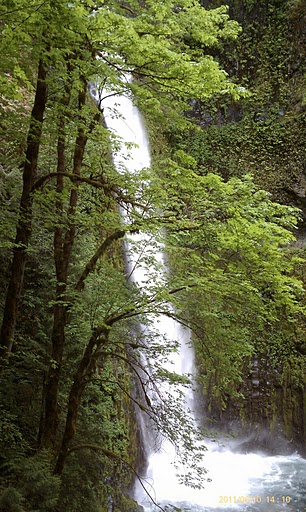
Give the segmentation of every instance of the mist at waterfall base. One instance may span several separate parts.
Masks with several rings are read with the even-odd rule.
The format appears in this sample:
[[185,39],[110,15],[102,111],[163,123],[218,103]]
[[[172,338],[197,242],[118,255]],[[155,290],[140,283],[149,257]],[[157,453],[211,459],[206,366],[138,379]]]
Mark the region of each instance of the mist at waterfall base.
[[[207,448],[202,465],[208,470],[202,489],[197,489],[181,484],[177,476],[177,457],[175,447],[167,439],[161,442],[157,451],[151,430],[152,424],[142,416],[142,433],[149,455],[146,473],[143,477],[142,484],[136,479],[133,497],[146,512],[159,510],[148,495],[161,507],[176,507],[196,512],[223,511],[253,511],[276,512],[282,510],[297,512],[306,512],[306,460],[297,454],[268,456],[258,453],[238,453],[230,450],[231,440],[204,441]],[[138,110],[126,96],[110,96],[102,102],[107,127],[124,141],[132,144],[127,151],[123,146],[121,151],[114,155],[114,162],[118,170],[126,168],[132,173],[150,165],[150,156],[146,133]],[[167,365],[170,370],[183,374],[192,372],[194,355],[190,342],[190,333],[174,320],[164,317],[159,317],[154,324],[164,339],[176,339],[180,346],[180,351],[172,356]],[[132,245],[128,244],[130,264],[133,280],[139,287],[147,285],[150,281],[151,269],[139,262],[138,254],[133,253]],[[186,407],[193,408],[193,395],[190,389],[185,396]],[[155,257],[160,264],[164,265],[164,257],[161,250],[157,250]],[[92,87],[91,94],[100,102],[100,93]],[[146,240],[146,250],[150,252],[155,245]],[[188,468],[180,467],[180,472],[188,471]],[[141,241],[141,235],[137,235],[138,241]]]

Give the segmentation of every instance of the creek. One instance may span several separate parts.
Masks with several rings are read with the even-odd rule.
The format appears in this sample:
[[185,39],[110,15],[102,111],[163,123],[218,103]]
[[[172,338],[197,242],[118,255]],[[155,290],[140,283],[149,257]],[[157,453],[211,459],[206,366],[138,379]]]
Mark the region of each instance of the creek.
[[[148,422],[142,418],[142,434],[147,448],[148,458],[146,472],[143,476],[143,485],[135,481],[134,497],[146,512],[152,512],[159,509],[149,497],[148,492],[160,507],[176,507],[194,512],[247,511],[277,512],[281,511],[306,512],[306,460],[296,453],[270,456],[262,453],[238,453],[232,449],[233,445],[230,439],[205,440],[206,450],[202,465],[208,470],[202,489],[195,489],[179,483],[174,463],[177,458],[176,450],[172,444],[165,439],[160,442],[158,451]],[[150,155],[147,135],[138,110],[127,97],[110,95],[102,103],[107,127],[124,142],[130,143],[128,149],[122,145],[120,150],[114,154],[114,161],[119,173],[123,168],[132,173],[150,165]],[[164,339],[170,342],[175,338],[181,349],[169,359],[165,366],[180,374],[191,373],[194,367],[194,355],[190,340],[190,333],[174,320],[164,317],[157,317],[154,327]],[[148,287],[154,273],[148,264],[142,254],[142,259],[133,246],[133,241],[144,242],[145,249],[152,262],[152,256],[161,265],[161,273],[167,272],[162,248],[137,234],[127,245],[129,253],[129,276],[138,287]],[[194,393],[189,388],[183,398],[185,409],[190,409],[195,423]],[[98,92],[91,90],[92,95],[99,101]],[[188,471],[186,467],[181,466],[180,472]],[[155,249],[155,257],[151,254]]]

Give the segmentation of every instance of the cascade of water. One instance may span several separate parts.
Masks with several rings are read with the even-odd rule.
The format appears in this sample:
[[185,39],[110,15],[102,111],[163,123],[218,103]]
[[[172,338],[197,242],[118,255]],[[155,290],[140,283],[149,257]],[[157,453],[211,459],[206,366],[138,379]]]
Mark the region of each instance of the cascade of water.
[[[147,490],[159,504],[163,506],[168,504],[199,512],[225,510],[229,512],[233,510],[246,511],[278,512],[284,510],[295,512],[306,512],[306,491],[304,482],[306,474],[306,460],[295,454],[288,456],[265,456],[253,453],[245,454],[232,453],[228,448],[219,449],[216,444],[208,443],[209,449],[204,459],[204,465],[209,471],[208,475],[211,482],[205,482],[204,490],[196,490],[179,483],[173,464],[176,454],[172,444],[165,441],[157,452],[151,451],[145,482]],[[119,173],[122,167],[129,169],[132,173],[150,165],[150,158],[147,138],[139,113],[128,98],[113,96],[103,102],[104,112],[107,126],[124,141],[134,144],[128,149],[123,148],[113,156]],[[167,364],[169,369],[181,374],[192,371],[194,355],[189,342],[189,332],[185,330],[176,322],[166,317],[159,317],[154,324],[160,335],[167,339],[176,339],[180,347],[180,352],[173,355]],[[139,286],[150,286],[151,268],[139,262],[139,254],[133,252],[132,243],[129,247],[130,267],[134,282]],[[162,248],[148,238],[142,238],[145,243],[147,252],[152,258],[152,251],[155,251],[155,261],[164,267]],[[155,509],[141,486],[136,484],[135,497],[147,512]],[[186,408],[192,406],[193,394],[186,395]],[[119,117],[113,115],[114,108],[121,113]],[[142,235],[137,235],[139,240]]]

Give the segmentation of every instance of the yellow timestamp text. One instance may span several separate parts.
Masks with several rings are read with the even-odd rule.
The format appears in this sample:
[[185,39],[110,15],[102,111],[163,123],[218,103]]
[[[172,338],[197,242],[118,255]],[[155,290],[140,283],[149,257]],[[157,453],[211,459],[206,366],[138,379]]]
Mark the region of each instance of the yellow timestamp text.
[[239,504],[259,503],[257,504],[263,503],[288,504],[291,502],[291,497],[287,495],[280,496],[268,495],[263,497],[258,495],[251,496],[245,495],[219,495],[219,504],[227,504],[231,503],[235,504]]

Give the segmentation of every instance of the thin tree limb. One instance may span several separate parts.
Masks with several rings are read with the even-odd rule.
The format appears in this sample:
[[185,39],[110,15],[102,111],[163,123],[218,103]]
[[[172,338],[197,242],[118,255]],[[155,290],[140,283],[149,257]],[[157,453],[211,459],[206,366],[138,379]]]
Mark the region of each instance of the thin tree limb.
[[159,508],[162,512],[166,512],[164,508],[157,504],[156,502],[147,490],[144,485],[141,478],[138,474],[134,467],[128,462],[110,450],[100,447],[102,446],[87,443],[86,444],[82,444],[70,448],[67,454],[68,455],[73,452],[84,449],[89,449],[97,452],[101,452],[105,455],[110,458],[121,462],[129,467],[138,480],[143,489],[149,498],[155,506]]
[[85,284],[85,281],[89,274],[93,272],[99,259],[104,255],[106,251],[111,245],[114,241],[119,239],[123,237],[126,232],[122,230],[116,230],[111,235],[106,238],[86,265],[80,277],[79,278],[75,288],[77,292],[81,292],[84,288]]

